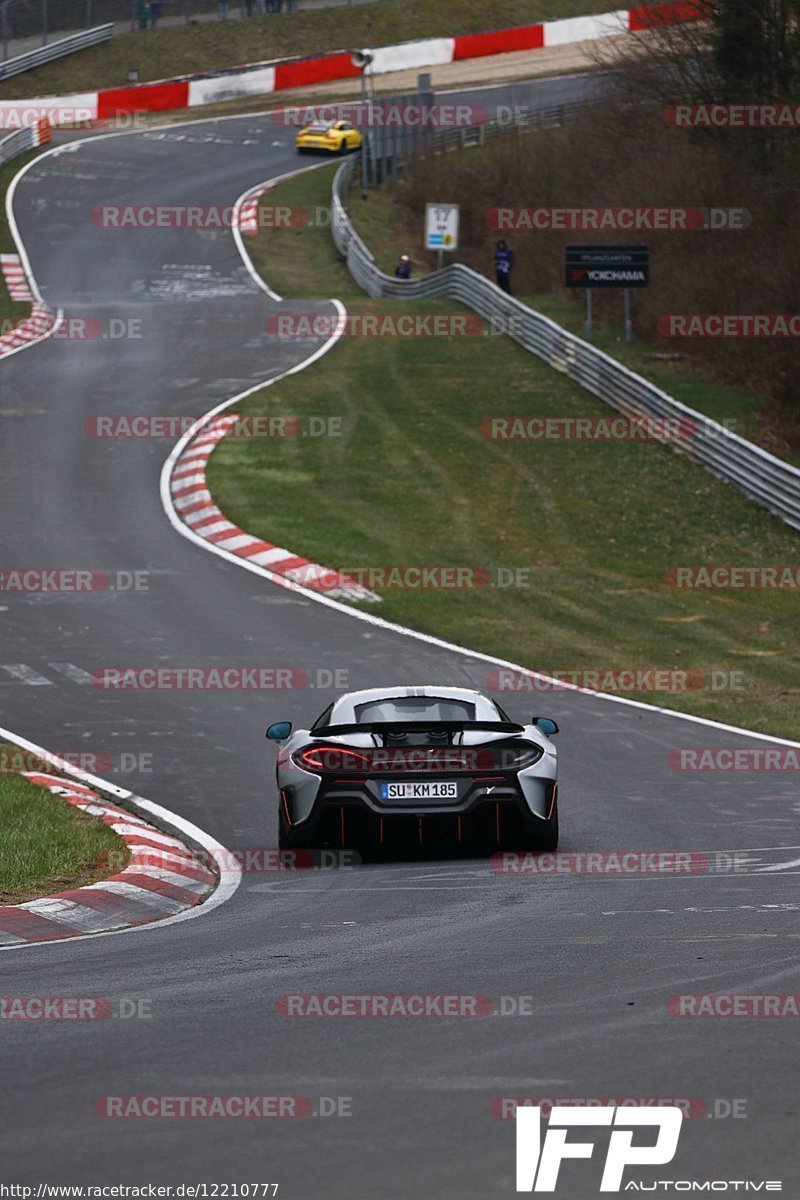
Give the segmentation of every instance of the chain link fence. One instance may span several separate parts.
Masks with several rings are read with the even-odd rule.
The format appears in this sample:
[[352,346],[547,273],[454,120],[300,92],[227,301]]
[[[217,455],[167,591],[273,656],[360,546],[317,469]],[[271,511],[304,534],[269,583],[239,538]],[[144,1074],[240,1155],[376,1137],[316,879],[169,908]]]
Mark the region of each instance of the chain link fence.
[[437,121],[435,97],[433,92],[419,90],[413,94],[360,101],[347,106],[347,111],[364,134],[364,148],[360,158],[360,175],[362,192],[407,173],[417,159],[432,154],[439,154],[474,146],[481,146],[500,136],[507,136],[535,129],[560,127],[567,120],[585,111],[590,101],[581,100],[543,108],[531,112],[515,111],[508,120],[490,119],[488,113],[482,123],[438,127],[402,120],[403,114],[420,115],[433,109],[432,120]]
[[0,81],[36,68],[47,63],[110,40],[113,33],[113,25],[109,23],[104,25],[89,28],[26,51],[12,57],[3,57],[0,61]]
[[[350,7],[375,0],[0,0],[0,36],[2,40],[2,61],[41,45],[46,45],[51,37],[59,37],[98,25],[113,22],[117,33],[147,28],[186,24],[202,20],[276,14],[330,7]],[[398,3],[398,0],[376,0],[384,4]]]

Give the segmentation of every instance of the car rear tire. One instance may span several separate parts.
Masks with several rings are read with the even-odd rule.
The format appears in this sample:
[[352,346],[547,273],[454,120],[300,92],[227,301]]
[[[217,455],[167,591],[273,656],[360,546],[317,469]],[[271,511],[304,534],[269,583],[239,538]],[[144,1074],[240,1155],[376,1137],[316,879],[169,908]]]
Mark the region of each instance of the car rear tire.
[[537,838],[535,848],[538,851],[555,851],[558,845],[559,835],[558,812],[558,801],[555,799],[550,817],[546,820],[545,827],[541,835]]
[[305,848],[305,842],[297,834],[287,822],[281,806],[279,810],[278,823],[278,846],[279,850],[295,850]]

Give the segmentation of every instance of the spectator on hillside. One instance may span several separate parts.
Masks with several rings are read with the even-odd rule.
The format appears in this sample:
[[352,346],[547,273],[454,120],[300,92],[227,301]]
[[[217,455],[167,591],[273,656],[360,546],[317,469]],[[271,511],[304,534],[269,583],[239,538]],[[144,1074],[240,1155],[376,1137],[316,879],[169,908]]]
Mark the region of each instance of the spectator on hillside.
[[144,30],[148,28],[149,14],[150,13],[149,4],[145,2],[141,6],[139,10],[139,29]]
[[399,278],[406,280],[411,279],[411,265],[409,256],[406,254],[402,254],[395,268],[394,275]]
[[514,265],[514,256],[513,252],[504,239],[496,242],[494,259],[496,282],[503,291],[511,296],[510,275]]
[[158,19],[160,15],[161,4],[161,0],[151,0],[150,5],[150,27],[154,30],[157,26]]

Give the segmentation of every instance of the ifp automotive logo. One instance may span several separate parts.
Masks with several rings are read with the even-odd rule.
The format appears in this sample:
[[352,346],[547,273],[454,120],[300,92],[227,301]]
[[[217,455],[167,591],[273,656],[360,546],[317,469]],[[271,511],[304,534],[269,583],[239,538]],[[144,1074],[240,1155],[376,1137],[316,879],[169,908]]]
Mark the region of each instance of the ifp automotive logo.
[[[677,1149],[683,1115],[680,1107],[668,1106],[651,1109],[622,1108],[613,1105],[599,1108],[583,1109],[567,1106],[551,1107],[547,1130],[543,1142],[541,1134],[541,1107],[518,1108],[516,1114],[516,1192],[554,1192],[563,1159],[589,1159],[593,1155],[594,1143],[590,1141],[566,1142],[569,1128],[575,1126],[613,1126],[599,1190],[603,1192],[620,1192],[626,1166],[661,1165],[672,1162]],[[632,1145],[636,1127],[657,1127],[656,1143],[649,1145]]]

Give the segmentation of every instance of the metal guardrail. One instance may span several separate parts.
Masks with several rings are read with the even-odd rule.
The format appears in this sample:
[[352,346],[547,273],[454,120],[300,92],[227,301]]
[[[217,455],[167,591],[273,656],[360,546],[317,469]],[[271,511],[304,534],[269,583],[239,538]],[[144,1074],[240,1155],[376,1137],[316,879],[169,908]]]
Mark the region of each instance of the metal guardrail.
[[587,109],[589,101],[577,101],[540,109],[530,113],[518,113],[512,121],[490,120],[473,125],[446,127],[407,125],[398,128],[392,117],[395,107],[407,104],[424,108],[429,105],[435,109],[434,93],[418,94],[404,97],[379,97],[355,103],[355,124],[365,126],[365,150],[361,169],[362,188],[377,187],[388,178],[396,179],[399,173],[406,172],[416,159],[431,154],[438,154],[472,146],[482,146],[496,137],[537,128],[561,127],[567,119]]
[[114,26],[112,22],[70,35],[64,38],[0,62],[0,80],[22,73],[89,47],[111,40]]
[[679,435],[668,443],[794,527],[800,530],[800,470],[778,458],[682,403],[547,317],[504,293],[496,284],[463,264],[454,264],[416,280],[402,281],[383,273],[350,222],[343,197],[356,172],[357,160],[352,158],[341,165],[333,184],[331,231],[338,250],[345,256],[351,275],[370,296],[421,299],[444,297],[461,302],[555,369],[569,377],[610,406],[631,418],[653,418],[661,422],[674,422]]
[[34,148],[38,144],[36,130],[32,127],[24,127],[0,140],[0,165],[4,164],[18,155]]

